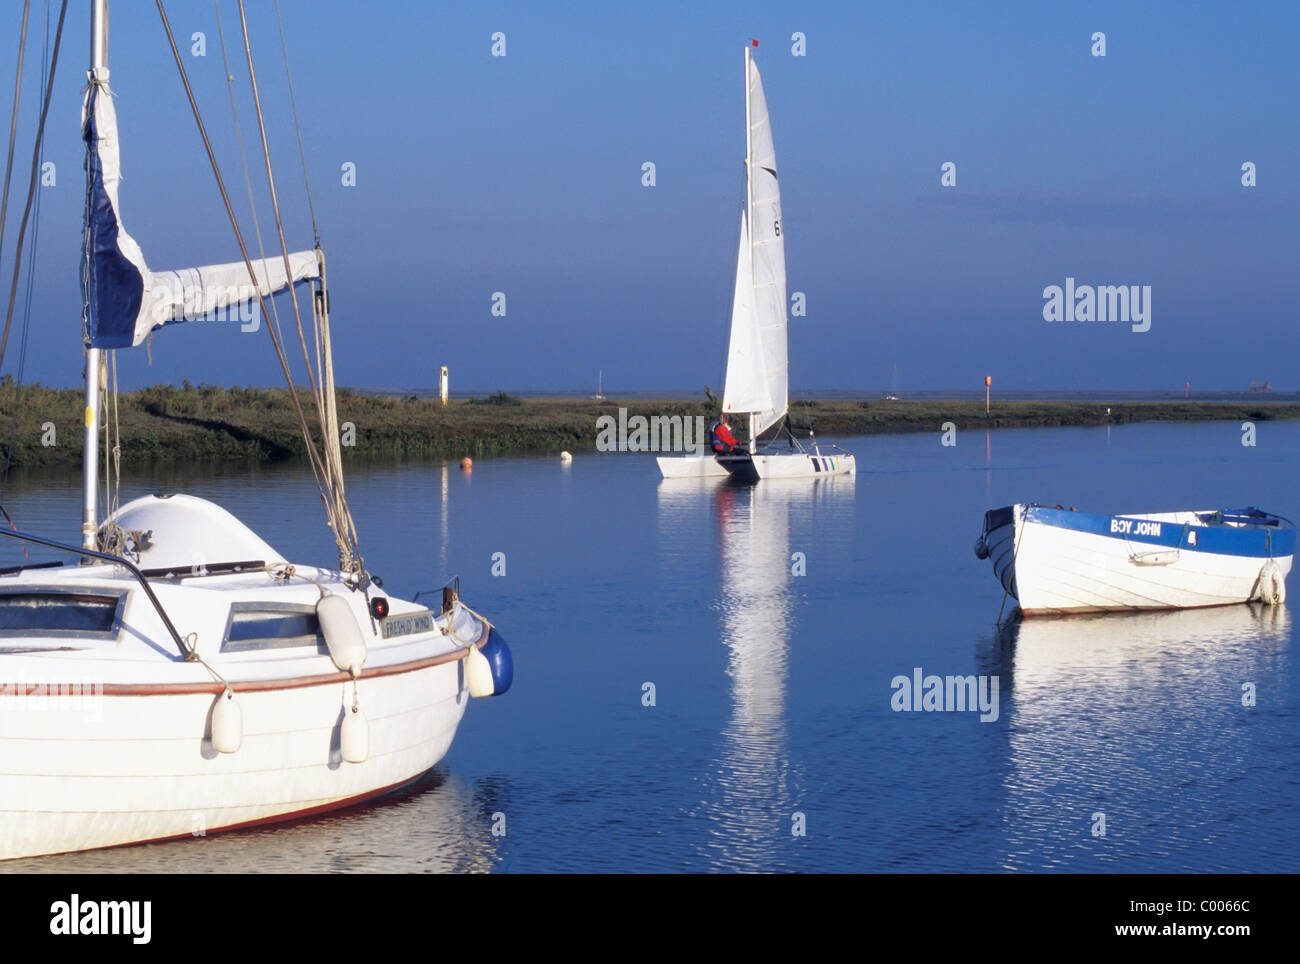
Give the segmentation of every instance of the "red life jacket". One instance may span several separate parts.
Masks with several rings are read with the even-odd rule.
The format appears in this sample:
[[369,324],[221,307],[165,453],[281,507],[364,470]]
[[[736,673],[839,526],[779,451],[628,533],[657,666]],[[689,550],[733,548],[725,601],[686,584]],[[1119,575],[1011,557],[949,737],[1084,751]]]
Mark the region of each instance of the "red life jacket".
[[727,425],[718,420],[713,423],[710,428],[712,437],[712,446],[715,452],[723,453],[728,451],[738,443]]

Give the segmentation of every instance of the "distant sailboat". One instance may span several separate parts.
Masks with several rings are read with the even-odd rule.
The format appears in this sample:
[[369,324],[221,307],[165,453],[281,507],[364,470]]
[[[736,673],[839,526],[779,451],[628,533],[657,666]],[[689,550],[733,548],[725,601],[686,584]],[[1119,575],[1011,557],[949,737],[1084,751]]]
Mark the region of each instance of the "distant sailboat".
[[790,432],[790,454],[759,452],[757,438],[780,425],[788,413],[786,278],[779,191],[773,138],[759,72],[747,46],[745,52],[746,120],[746,195],[741,217],[723,409],[725,413],[745,414],[748,419],[748,451],[731,454],[657,458],[663,478],[727,476],[750,482],[773,477],[792,478],[855,473],[855,457],[835,447],[833,454],[824,453],[814,444],[812,452],[805,451]]
[[598,401],[605,401],[606,397],[603,393],[603,370],[598,371],[598,386],[597,393],[592,396],[592,399]]

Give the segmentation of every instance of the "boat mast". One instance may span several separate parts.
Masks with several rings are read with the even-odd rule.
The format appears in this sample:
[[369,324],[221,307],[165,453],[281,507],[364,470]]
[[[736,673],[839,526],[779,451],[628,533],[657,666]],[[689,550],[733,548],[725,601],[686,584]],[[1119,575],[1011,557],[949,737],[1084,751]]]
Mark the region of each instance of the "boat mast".
[[[101,351],[87,344],[85,352],[85,391],[83,469],[83,507],[82,548],[95,549],[97,540],[97,497],[99,449],[98,435]],[[91,0],[91,32],[90,83],[106,81],[108,73],[107,60],[108,37],[107,0]]]
[[[751,291],[755,288],[753,271],[754,261],[753,237],[752,152],[752,136],[750,101],[750,80],[751,48],[748,44],[745,48],[745,107],[746,129],[746,228],[747,242],[750,248],[750,285]],[[752,456],[756,450],[754,435],[754,412],[749,412],[749,451]]]

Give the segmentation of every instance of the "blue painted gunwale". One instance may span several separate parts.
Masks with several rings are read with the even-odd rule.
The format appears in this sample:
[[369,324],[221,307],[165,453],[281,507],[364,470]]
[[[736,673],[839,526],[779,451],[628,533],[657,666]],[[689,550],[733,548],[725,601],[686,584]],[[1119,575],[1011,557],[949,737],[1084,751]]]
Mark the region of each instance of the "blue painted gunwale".
[[[1111,532],[1111,520],[1116,519],[1137,522],[1147,521],[1128,516],[1088,513],[1035,505],[1027,507],[1026,520],[1054,527],[1098,535],[1134,544],[1177,549],[1184,551],[1258,558],[1284,557],[1294,555],[1295,530],[1291,521],[1272,515],[1280,524],[1239,527],[1225,525],[1201,525],[1189,526],[1161,521],[1160,535]],[[1187,532],[1196,532],[1196,545],[1187,542]],[[1227,515],[1246,510],[1224,510]]]

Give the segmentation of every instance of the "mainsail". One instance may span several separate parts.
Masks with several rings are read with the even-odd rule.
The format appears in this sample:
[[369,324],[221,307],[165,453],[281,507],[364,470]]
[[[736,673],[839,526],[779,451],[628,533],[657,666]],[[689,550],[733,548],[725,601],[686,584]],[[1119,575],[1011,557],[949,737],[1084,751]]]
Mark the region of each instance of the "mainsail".
[[746,202],[742,217],[723,408],[725,412],[750,413],[751,434],[755,437],[779,422],[788,409],[786,280],[779,191],[773,137],[760,75],[746,48],[747,181]]
[[94,70],[83,103],[82,130],[87,149],[88,193],[85,245],[85,296],[90,306],[90,345],[95,348],[118,348],[139,345],[151,331],[168,324],[200,319],[319,276],[318,256],[311,250],[290,254],[288,273],[282,256],[251,262],[258,282],[255,289],[245,262],[154,272],[148,268],[139,245],[126,231],[120,220],[118,195],[121,173],[117,125],[106,69]]

